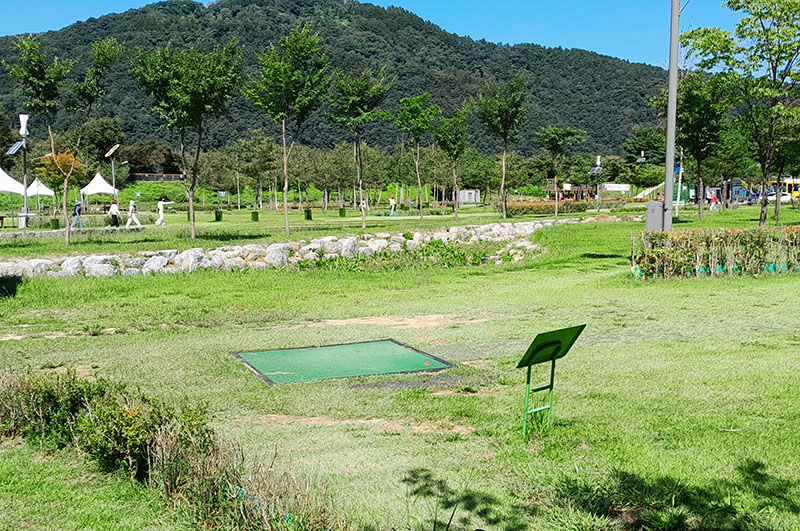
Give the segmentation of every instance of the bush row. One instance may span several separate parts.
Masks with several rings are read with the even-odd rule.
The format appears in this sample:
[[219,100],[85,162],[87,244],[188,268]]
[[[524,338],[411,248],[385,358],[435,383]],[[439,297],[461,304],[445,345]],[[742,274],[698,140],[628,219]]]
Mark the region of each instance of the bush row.
[[694,229],[660,232],[643,231],[633,243],[632,266],[635,275],[647,278],[668,277],[756,275],[800,270],[800,226],[787,227],[756,227],[741,229]]
[[105,472],[123,471],[133,480],[144,482],[161,493],[166,503],[189,514],[201,529],[294,530],[343,529],[347,523],[331,511],[326,491],[287,472],[247,460],[240,446],[223,439],[209,427],[207,414],[204,408],[172,408],[141,393],[103,379],[90,380],[79,378],[73,371],[63,375],[44,375],[0,372],[0,435],[8,437],[20,436],[47,449],[73,447],[96,463]]
[[[555,201],[538,201],[536,202],[509,202],[507,206],[509,215],[555,215]],[[588,208],[593,207],[596,203],[589,202],[567,201],[559,202],[558,209],[560,213],[572,213],[585,212]],[[496,208],[500,209],[502,208],[499,204]]]

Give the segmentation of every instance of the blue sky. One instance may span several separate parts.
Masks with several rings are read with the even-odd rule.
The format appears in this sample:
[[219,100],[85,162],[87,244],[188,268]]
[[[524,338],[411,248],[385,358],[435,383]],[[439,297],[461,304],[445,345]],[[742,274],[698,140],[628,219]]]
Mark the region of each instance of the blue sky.
[[[585,49],[635,62],[641,62],[667,67],[670,0],[423,0],[372,0],[374,4],[384,6],[396,5],[410,11],[450,32],[492,42],[515,43],[529,42],[546,46]],[[0,35],[36,32],[58,29],[80,20],[143,6],[151,1],[140,0],[0,0]],[[717,26],[731,30],[739,17],[728,9],[721,7],[722,0],[692,0],[683,13],[681,23],[683,30],[706,26]]]

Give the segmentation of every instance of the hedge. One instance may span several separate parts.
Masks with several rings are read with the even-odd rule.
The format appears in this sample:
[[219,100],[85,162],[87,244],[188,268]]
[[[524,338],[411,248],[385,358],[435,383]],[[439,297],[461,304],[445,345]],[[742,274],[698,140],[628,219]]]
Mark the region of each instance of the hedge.
[[[541,201],[535,202],[509,202],[507,206],[509,215],[555,215],[555,202],[549,201],[547,202]],[[559,203],[559,213],[571,213],[584,212],[589,208],[596,204],[592,202],[586,202],[564,201]],[[497,206],[499,211],[502,206]]]
[[782,273],[800,270],[800,226],[784,227],[755,227],[740,229],[688,229],[677,231],[642,231],[637,238],[632,234],[632,268],[634,275],[646,278],[665,278],[676,277],[760,275],[766,273]]

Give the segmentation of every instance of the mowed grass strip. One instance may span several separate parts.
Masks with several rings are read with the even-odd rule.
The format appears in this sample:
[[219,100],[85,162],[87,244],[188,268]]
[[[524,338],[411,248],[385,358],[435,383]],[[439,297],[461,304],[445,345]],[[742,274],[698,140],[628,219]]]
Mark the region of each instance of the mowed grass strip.
[[[800,333],[795,316],[800,312],[800,276],[652,281],[632,280],[627,259],[634,222],[560,226],[534,235],[550,252],[526,264],[451,268],[382,267],[361,271],[273,271],[107,279],[37,279],[23,282],[15,299],[0,300],[0,318],[19,339],[0,342],[2,365],[15,368],[77,365],[166,399],[207,403],[223,432],[242,440],[255,456],[277,449],[279,462],[312,474],[330,486],[338,506],[366,528],[379,529],[448,519],[454,505],[462,529],[607,529],[620,528],[791,529],[800,527],[800,457],[797,374],[800,369]],[[437,374],[391,375],[267,386],[231,356],[229,352],[383,339],[387,336],[459,365]],[[582,323],[589,326],[568,356],[557,363],[554,427],[526,442],[520,438],[524,372],[513,367],[537,332]],[[449,315],[453,323],[427,328],[393,326],[411,316]],[[305,326],[329,319],[384,317],[381,325]],[[722,223],[746,223],[748,214],[743,209],[710,217]]]

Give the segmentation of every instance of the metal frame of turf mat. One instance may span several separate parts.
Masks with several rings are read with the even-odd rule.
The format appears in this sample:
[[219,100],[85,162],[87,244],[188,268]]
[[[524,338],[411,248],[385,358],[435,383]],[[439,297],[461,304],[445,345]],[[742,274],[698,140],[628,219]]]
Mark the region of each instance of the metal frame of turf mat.
[[311,381],[337,380],[341,379],[358,377],[384,375],[385,374],[412,374],[422,372],[438,372],[455,366],[454,364],[391,338],[324,345],[317,345],[277,349],[268,349],[259,351],[229,352],[232,355],[261,379],[270,385],[276,385],[279,383],[273,381],[253,367],[249,362],[242,358],[241,354],[256,352],[268,352],[331,347],[376,343],[388,341],[417,353],[423,356],[436,361],[445,365],[445,367],[438,368],[407,371],[397,371],[381,373],[376,373],[369,375],[360,375],[333,377],[308,380],[303,380],[289,383],[299,383]]

